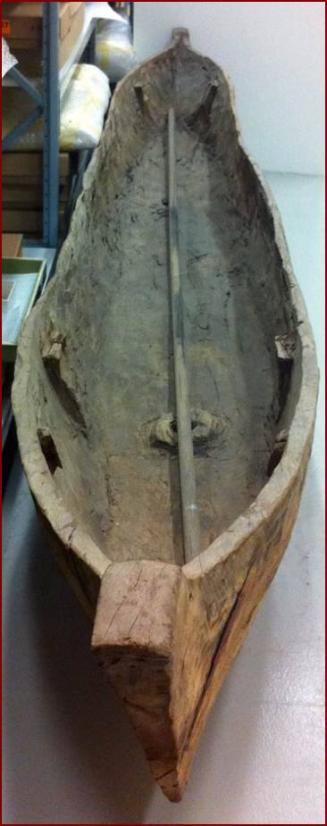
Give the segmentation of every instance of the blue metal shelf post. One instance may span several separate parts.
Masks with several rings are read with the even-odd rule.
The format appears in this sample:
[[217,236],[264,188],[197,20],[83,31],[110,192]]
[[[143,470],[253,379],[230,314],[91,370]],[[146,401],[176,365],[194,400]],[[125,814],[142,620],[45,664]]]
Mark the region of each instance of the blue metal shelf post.
[[43,238],[41,242],[47,247],[57,247],[59,235],[59,140],[60,104],[58,62],[59,8],[59,2],[43,2],[43,15],[42,40],[43,44],[42,59],[42,89],[40,93],[38,88],[15,67],[10,70],[8,75],[14,83],[25,91],[37,105],[2,141],[2,150],[6,151],[25,133],[36,120],[43,116]]
[[43,2],[43,131],[44,138],[43,145],[43,242],[45,246],[57,247],[59,232],[59,134],[60,112],[60,99],[58,65],[58,53],[59,31],[58,16],[59,2]]

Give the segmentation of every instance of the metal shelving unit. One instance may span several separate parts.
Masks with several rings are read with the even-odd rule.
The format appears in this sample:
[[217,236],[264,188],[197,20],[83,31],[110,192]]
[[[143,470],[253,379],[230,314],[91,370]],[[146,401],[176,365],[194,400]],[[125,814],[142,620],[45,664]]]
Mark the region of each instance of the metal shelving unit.
[[[42,52],[42,75],[41,84],[33,83],[14,66],[4,79],[3,84],[18,86],[28,94],[36,105],[32,112],[13,129],[2,141],[2,150],[6,151],[24,134],[37,119],[43,117],[43,238],[37,241],[38,246],[57,249],[59,241],[59,142],[60,102],[69,84],[73,64],[79,62],[83,54],[88,52],[87,59],[92,63],[94,59],[94,43],[95,21],[87,14],[84,27],[64,66],[59,70],[58,66],[59,2],[43,2]],[[34,246],[36,242],[27,242]]]
[[[39,255],[47,260],[46,272],[41,291],[45,289],[47,283],[53,272],[59,244],[59,145],[60,101],[64,95],[71,77],[73,64],[78,63],[83,55],[90,62],[94,62],[95,28],[95,20],[87,13],[82,32],[71,52],[70,56],[60,71],[58,67],[59,2],[43,2],[42,52],[42,75],[41,82],[32,82],[14,66],[3,79],[3,85],[17,86],[25,91],[31,98],[35,104],[33,111],[15,127],[2,141],[2,150],[6,151],[24,134],[37,119],[43,117],[43,237],[37,241],[25,240],[23,254],[27,257]],[[16,438],[10,399],[10,385],[11,381],[10,376],[3,386],[2,426],[3,477],[5,481],[15,446]],[[81,159],[82,165],[86,165],[84,155]]]
[[41,90],[14,66],[8,73],[8,77],[12,83],[23,89],[32,99],[37,104],[32,112],[13,129],[2,141],[2,151],[7,150],[23,135],[36,120],[43,116],[43,237],[39,243],[44,246],[56,248],[58,243],[59,185],[59,107],[60,103],[58,73],[58,2],[43,2],[42,50],[42,77]]

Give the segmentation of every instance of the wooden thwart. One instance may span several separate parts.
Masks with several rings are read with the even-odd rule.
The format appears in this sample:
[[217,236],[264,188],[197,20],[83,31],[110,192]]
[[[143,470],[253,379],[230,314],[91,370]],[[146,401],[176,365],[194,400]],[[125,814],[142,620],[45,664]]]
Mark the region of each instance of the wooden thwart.
[[200,535],[199,516],[196,501],[196,490],[191,422],[187,376],[184,348],[182,287],[180,274],[178,240],[178,218],[176,188],[175,159],[175,116],[174,109],[170,107],[168,115],[168,181],[169,203],[169,248],[171,311],[172,319],[176,404],[180,481],[182,506],[184,549],[185,561],[189,561],[200,553]]

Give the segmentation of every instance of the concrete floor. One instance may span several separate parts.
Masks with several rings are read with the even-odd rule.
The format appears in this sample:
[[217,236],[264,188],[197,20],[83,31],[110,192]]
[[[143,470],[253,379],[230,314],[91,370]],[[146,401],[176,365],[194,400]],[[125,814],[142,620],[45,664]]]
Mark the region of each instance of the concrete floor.
[[[323,799],[323,558],[323,445],[323,392],[322,381],[314,446],[298,518],[286,556],[256,618],[250,634],[213,709],[195,760],[191,780],[183,801],[179,805],[169,804],[151,781],[142,752],[118,702],[89,652],[90,628],[46,546],[17,456],[14,463],[3,504],[4,626],[4,823],[117,823],[324,824]],[[281,211],[294,267],[304,294],[315,335],[322,368],[323,304],[323,179],[288,175],[267,175]]]

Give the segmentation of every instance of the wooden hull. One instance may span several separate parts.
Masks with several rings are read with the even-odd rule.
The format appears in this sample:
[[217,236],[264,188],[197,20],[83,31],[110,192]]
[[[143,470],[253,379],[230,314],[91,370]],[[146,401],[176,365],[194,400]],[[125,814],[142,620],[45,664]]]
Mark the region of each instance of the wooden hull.
[[[13,398],[22,461],[40,515],[61,566],[93,623],[92,647],[121,698],[145,750],[153,776],[171,801],[181,800],[196,747],[208,713],[287,546],[296,516],[312,442],[318,381],[314,344],[304,305],[292,271],[279,218],[266,187],[241,146],[227,82],[219,68],[190,49],[181,34],[172,48],[127,76],[116,91],[102,142],[89,170],[58,265],[56,277],[26,323],[18,349]],[[177,176],[181,212],[186,216],[181,227],[187,287],[185,302],[192,410],[205,406],[218,424],[211,440],[194,452],[201,535],[199,554],[184,562],[177,474],[178,457],[173,445],[153,444],[148,437],[154,421],[166,425],[171,408],[171,343],[166,283],[166,115],[173,102],[177,113]]]

